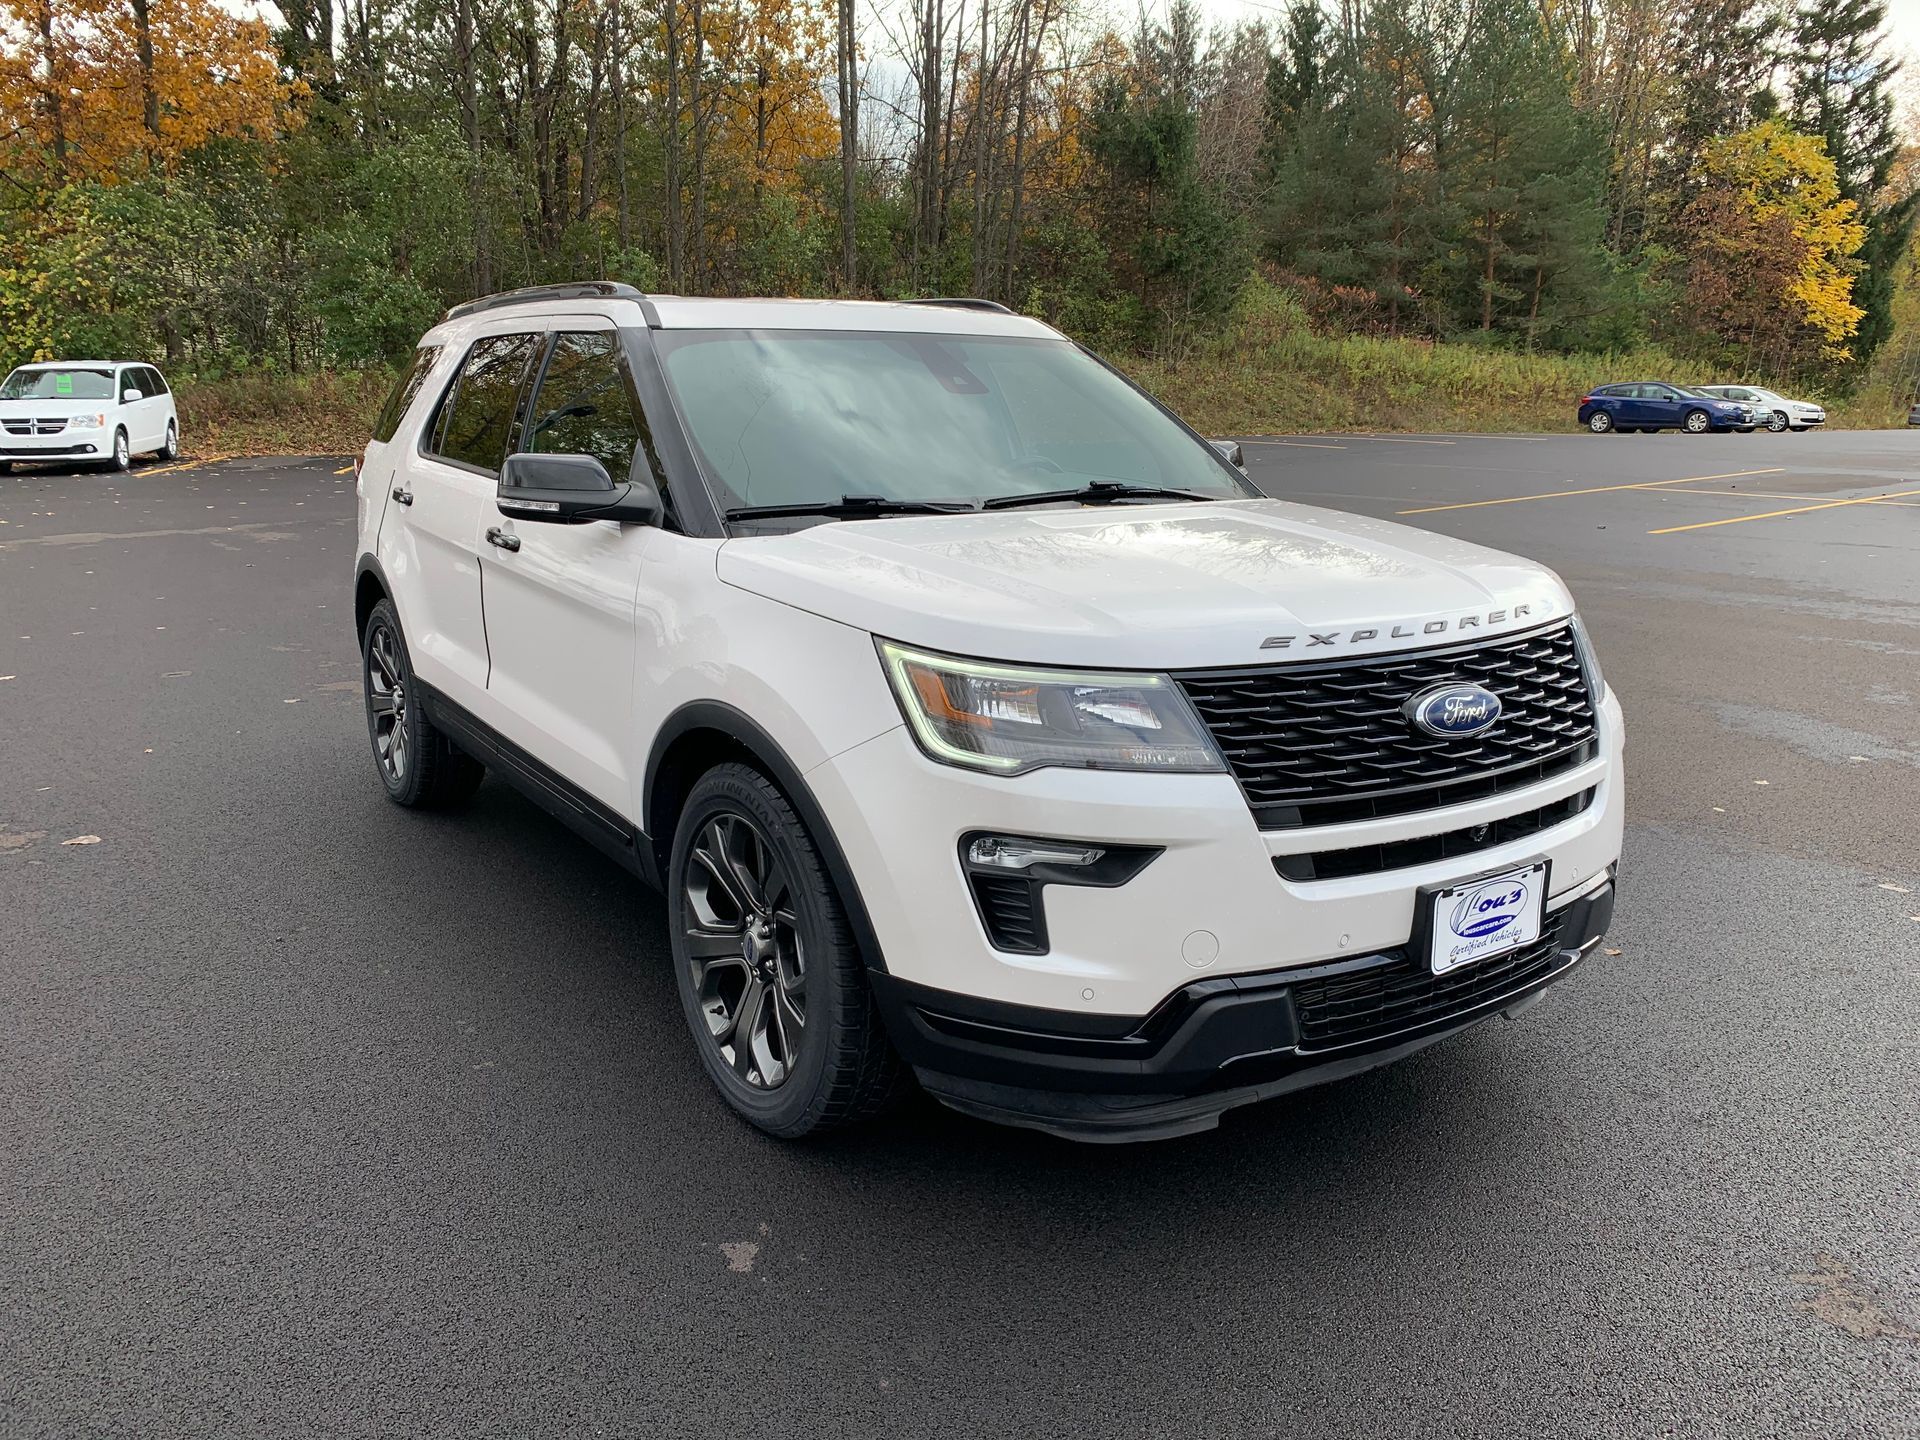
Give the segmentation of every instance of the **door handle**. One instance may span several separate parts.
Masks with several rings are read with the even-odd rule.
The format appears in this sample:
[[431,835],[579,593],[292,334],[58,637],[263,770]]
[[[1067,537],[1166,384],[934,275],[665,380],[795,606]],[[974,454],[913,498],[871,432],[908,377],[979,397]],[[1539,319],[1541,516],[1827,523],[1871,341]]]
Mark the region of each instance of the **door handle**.
[[414,500],[414,496],[411,491],[399,486],[392,488],[391,495],[392,499],[402,505],[410,507]]
[[489,543],[499,548],[512,552],[518,551],[521,546],[520,538],[512,533],[504,531],[498,527],[490,527],[486,532],[486,538]]

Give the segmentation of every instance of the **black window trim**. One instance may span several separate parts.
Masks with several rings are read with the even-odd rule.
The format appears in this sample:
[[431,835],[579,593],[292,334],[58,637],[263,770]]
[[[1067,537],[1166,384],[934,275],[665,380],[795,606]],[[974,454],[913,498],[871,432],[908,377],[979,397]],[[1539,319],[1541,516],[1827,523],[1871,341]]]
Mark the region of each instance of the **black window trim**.
[[[728,534],[719,507],[694,456],[668,392],[650,327],[629,325],[599,311],[580,314],[488,317],[501,325],[470,336],[462,348],[454,336],[435,341],[446,352],[457,352],[451,371],[436,391],[423,385],[423,394],[433,396],[427,424],[422,425],[415,437],[414,452],[417,459],[498,482],[498,473],[439,455],[431,449],[433,432],[464,372],[467,357],[476,341],[497,334],[530,334],[550,336],[572,321],[597,320],[610,322],[624,349],[644,428],[654,442],[649,456],[657,484],[664,480],[663,498],[680,533],[692,538],[725,539]],[[522,404],[531,404],[531,391]]]

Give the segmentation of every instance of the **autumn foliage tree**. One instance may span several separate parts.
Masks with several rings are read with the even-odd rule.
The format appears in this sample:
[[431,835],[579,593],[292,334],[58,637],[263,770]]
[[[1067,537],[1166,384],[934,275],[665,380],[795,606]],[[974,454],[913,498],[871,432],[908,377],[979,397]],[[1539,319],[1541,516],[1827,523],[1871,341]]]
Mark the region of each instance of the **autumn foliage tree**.
[[1729,353],[1761,368],[1786,369],[1796,350],[1812,347],[1833,361],[1849,359],[1848,341],[1858,329],[1864,311],[1850,299],[1856,255],[1866,236],[1853,202],[1840,197],[1833,161],[1819,138],[1797,132],[1773,119],[1708,146],[1704,187],[1685,212],[1681,229],[1687,240],[1684,289],[1687,323]]

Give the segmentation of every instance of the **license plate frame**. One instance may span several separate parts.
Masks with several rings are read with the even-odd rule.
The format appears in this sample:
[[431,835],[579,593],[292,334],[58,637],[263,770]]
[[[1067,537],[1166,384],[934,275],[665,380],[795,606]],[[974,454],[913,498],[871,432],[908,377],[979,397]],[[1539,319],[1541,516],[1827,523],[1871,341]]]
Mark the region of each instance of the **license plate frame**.
[[[1422,970],[1439,978],[1534,943],[1544,932],[1546,905],[1551,883],[1551,862],[1543,856],[1463,879],[1419,888],[1410,953]],[[1503,905],[1495,887],[1503,884],[1523,890],[1522,896]],[[1507,922],[1488,927],[1487,920],[1503,919]]]

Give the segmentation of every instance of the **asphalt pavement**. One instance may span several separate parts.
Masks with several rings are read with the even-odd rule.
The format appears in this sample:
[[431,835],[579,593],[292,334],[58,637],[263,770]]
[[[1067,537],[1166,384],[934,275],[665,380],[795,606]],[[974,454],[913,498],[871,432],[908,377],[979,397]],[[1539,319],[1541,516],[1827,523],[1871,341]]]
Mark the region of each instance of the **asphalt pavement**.
[[1233,1114],[1212,1134],[1145,1147],[1088,1148],[969,1121],[922,1102],[876,1128],[808,1146],[772,1142],[731,1118],[702,1075],[676,1003],[658,902],[498,782],[457,817],[405,813],[385,801],[366,748],[351,622],[352,491],[341,460],[254,461],[0,478],[0,1435],[1294,1436],[1920,1436],[1920,434],[1288,437],[1246,447],[1250,472],[1270,493],[1438,529],[1543,559],[1573,585],[1629,718],[1629,829],[1619,910],[1606,949],[1539,1006],[1378,1073]]

